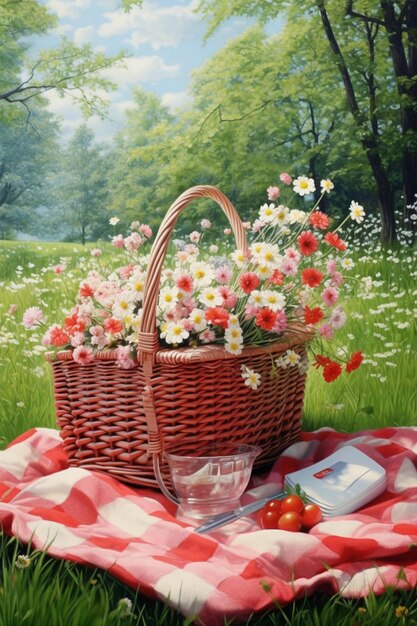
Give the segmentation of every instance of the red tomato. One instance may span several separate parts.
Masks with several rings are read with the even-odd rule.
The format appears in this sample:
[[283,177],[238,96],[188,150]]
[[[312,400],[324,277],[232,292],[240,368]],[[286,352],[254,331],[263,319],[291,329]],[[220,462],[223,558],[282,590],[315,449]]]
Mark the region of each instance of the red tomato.
[[298,495],[294,494],[286,497],[281,501],[281,513],[290,512],[295,512],[301,514],[303,510],[304,506],[304,502]]
[[264,510],[269,511],[274,511],[281,512],[281,500],[277,499],[274,499],[267,502],[264,508]]
[[301,515],[294,511],[289,511],[284,513],[279,517],[278,524],[278,528],[282,530],[292,531],[293,532],[297,532],[301,530],[302,524],[301,519]]
[[304,506],[304,509],[301,515],[302,523],[302,528],[309,529],[321,521],[322,517],[322,512],[318,505],[313,503],[309,503]]
[[280,517],[280,512],[275,510],[267,510],[264,508],[261,513],[260,520],[260,524],[263,529],[278,529],[278,521]]

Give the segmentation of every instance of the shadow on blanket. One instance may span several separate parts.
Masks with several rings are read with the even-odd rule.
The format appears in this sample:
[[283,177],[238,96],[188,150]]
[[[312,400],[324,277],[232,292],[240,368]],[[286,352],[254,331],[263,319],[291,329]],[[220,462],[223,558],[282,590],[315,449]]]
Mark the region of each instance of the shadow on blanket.
[[351,598],[383,593],[387,586],[404,589],[417,587],[417,428],[387,428],[347,435],[328,429],[301,434],[300,440],[284,452],[267,475],[254,476],[243,501],[263,496],[267,488],[282,486],[285,474],[320,460],[345,444],[355,445],[387,469],[388,485],[384,494],[356,513],[327,519],[307,533],[291,533],[279,530],[260,530],[255,517],[241,519],[208,535],[197,535],[191,527],[175,519],[175,507],[157,492],[129,487],[106,475],[78,468],[68,468],[59,433],[51,429],[33,429],[15,440],[0,456],[0,521],[4,532],[38,548],[45,548],[50,555],[102,568],[123,582],[149,596],[166,602],[187,616],[199,615],[202,621],[214,626],[224,623],[224,617],[244,622],[253,612],[272,608],[275,601],[282,605],[316,591],[335,593]]

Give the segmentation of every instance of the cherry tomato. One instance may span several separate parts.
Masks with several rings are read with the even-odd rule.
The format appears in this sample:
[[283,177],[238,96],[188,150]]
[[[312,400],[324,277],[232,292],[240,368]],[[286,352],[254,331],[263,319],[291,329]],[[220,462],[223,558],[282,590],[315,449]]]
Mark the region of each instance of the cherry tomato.
[[315,525],[321,521],[322,517],[322,512],[318,505],[313,503],[309,503],[304,506],[304,509],[301,515],[302,525],[303,528],[308,529],[312,528]]
[[289,511],[284,513],[279,517],[278,524],[279,529],[293,532],[297,532],[301,530],[302,524],[301,519],[301,515],[294,511]]
[[275,510],[267,510],[264,508],[261,513],[260,520],[260,524],[262,528],[267,529],[278,529],[278,521],[280,517],[280,512]]
[[276,511],[281,512],[281,500],[277,499],[274,499],[267,502],[264,508],[264,510],[269,511]]
[[294,494],[285,497],[281,502],[281,513],[291,512],[295,512],[301,514],[304,507],[304,503],[302,499],[298,495]]

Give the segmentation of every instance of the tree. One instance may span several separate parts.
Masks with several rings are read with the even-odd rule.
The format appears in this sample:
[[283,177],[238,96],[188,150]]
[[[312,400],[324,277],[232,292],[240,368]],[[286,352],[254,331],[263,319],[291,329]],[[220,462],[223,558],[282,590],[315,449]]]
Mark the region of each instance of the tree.
[[75,132],[63,154],[61,168],[54,180],[55,198],[57,208],[52,223],[69,240],[79,240],[83,244],[98,237],[103,236],[109,231],[108,223],[109,217],[107,180],[110,164],[104,148],[94,143],[94,133],[83,123]]
[[[340,78],[340,87],[344,89],[348,106],[357,130],[357,136],[371,168],[380,207],[383,241],[389,244],[396,240],[395,223],[396,193],[401,187],[391,170],[398,171],[390,159],[392,147],[398,144],[402,152],[401,182],[404,188],[405,204],[412,204],[415,200],[417,181],[414,164],[417,151],[417,129],[414,121],[417,115],[416,78],[416,35],[415,23],[417,11],[416,0],[382,0],[377,8],[373,1],[361,0],[361,10],[353,13],[354,2],[349,2],[344,6],[336,0],[312,0],[304,3],[302,14],[298,3],[257,1],[251,0],[201,0],[200,9],[205,16],[210,17],[209,33],[213,31],[218,25],[232,15],[256,15],[264,22],[284,11],[289,21],[300,24],[309,24],[309,39],[320,49],[323,31],[327,39],[331,55],[326,55],[328,61],[333,59],[335,68]],[[395,61],[390,67],[386,64],[390,54]],[[400,97],[394,100],[396,84]],[[354,20],[346,18],[346,12],[354,16]]]
[[36,210],[41,205],[46,206],[50,199],[47,187],[47,179],[56,162],[58,128],[51,115],[38,107],[32,114],[37,131],[31,126],[27,126],[21,114],[20,125],[16,116],[13,125],[0,120],[0,238],[12,237],[17,231],[32,232],[32,228],[36,218]]
[[24,108],[27,113],[29,124],[32,107],[28,104],[48,91],[55,88],[61,96],[65,94],[74,98],[86,113],[101,112],[106,105],[101,93],[115,86],[110,81],[104,78],[100,71],[122,59],[123,53],[108,58],[103,54],[94,52],[89,44],[78,48],[64,37],[56,50],[41,51],[37,59],[31,61],[28,56],[28,38],[32,35],[43,35],[57,23],[56,17],[50,14],[45,6],[36,0],[0,0],[0,104],[17,104]]

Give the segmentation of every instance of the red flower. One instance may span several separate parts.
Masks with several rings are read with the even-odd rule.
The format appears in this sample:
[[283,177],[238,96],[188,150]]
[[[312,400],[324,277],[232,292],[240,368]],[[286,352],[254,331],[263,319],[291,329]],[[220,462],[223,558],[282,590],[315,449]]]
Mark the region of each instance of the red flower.
[[302,282],[312,288],[317,287],[321,282],[323,278],[323,273],[318,270],[314,268],[307,268],[302,271]]
[[324,314],[320,307],[316,307],[312,309],[310,309],[307,305],[304,310],[304,319],[306,324],[317,324],[323,318]]
[[116,334],[122,331],[123,329],[123,324],[120,320],[113,318],[109,318],[104,321],[104,327],[105,331],[110,333],[112,334]]
[[323,373],[323,377],[326,382],[332,382],[340,376],[342,372],[342,368],[340,364],[334,361],[330,361],[324,366]]
[[259,277],[253,272],[246,272],[240,276],[239,281],[239,285],[246,294],[250,293],[258,287],[260,283]]
[[320,211],[314,211],[310,216],[309,220],[313,227],[325,230],[329,226],[330,222],[330,218],[324,213]]
[[285,276],[279,270],[275,269],[269,279],[269,282],[275,285],[279,286],[283,284]]
[[191,277],[187,274],[182,274],[184,275],[179,276],[176,281],[176,286],[181,290],[187,293],[191,293],[193,290],[193,282]]
[[363,355],[361,351],[359,351],[352,354],[350,359],[346,365],[346,370],[347,372],[351,372],[359,368],[363,360]]
[[69,335],[66,333],[62,327],[58,325],[54,325],[50,330],[49,335],[49,340],[50,344],[59,347],[69,343],[70,339]]
[[64,321],[65,330],[71,335],[75,334],[77,332],[84,332],[86,324],[82,321],[77,319],[77,313],[73,313],[70,317],[65,318]]
[[329,364],[331,361],[329,358],[322,355],[316,355],[315,358],[316,359],[314,364],[312,365],[317,368],[322,367],[323,367]]
[[256,316],[255,321],[257,326],[267,331],[271,331],[273,328],[277,320],[277,312],[273,311],[267,307],[266,307],[259,310]]
[[79,295],[82,297],[90,297],[94,295],[94,291],[91,286],[87,283],[82,283],[80,286],[79,291]]
[[222,307],[211,307],[206,310],[205,315],[205,319],[212,324],[217,326],[221,326],[223,328],[227,328],[228,325],[229,315],[228,311]]
[[319,243],[317,239],[311,231],[305,231],[299,235],[297,239],[298,241],[299,249],[302,255],[308,256],[314,253],[318,248]]
[[347,250],[346,249],[346,244],[336,233],[332,232],[329,232],[325,234],[324,239],[325,242],[330,245],[341,251]]

